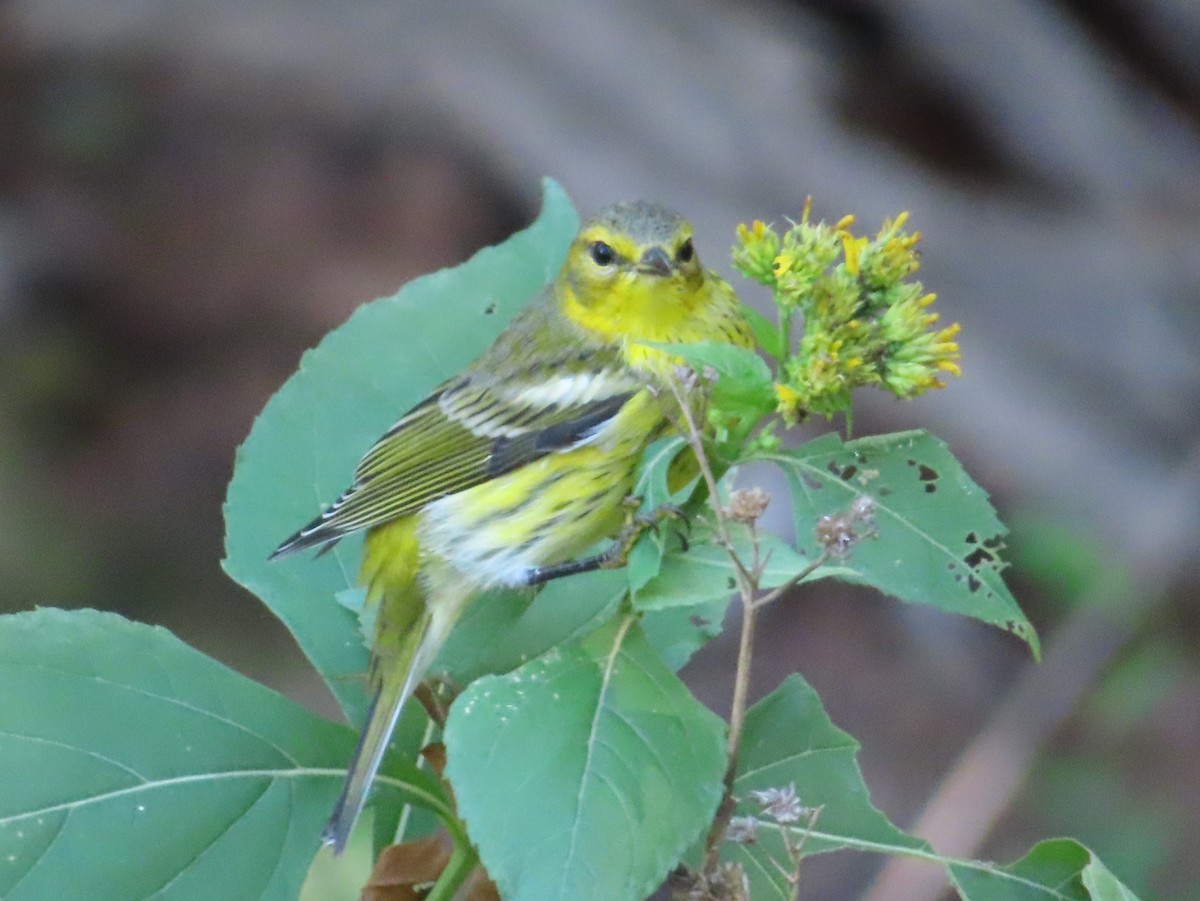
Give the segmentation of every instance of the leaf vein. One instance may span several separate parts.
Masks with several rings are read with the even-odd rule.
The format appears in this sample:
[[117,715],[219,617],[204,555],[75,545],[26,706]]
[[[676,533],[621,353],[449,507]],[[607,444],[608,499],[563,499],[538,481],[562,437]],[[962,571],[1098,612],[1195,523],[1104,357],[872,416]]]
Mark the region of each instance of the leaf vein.
[[558,896],[567,897],[562,893],[575,856],[579,837],[580,814],[590,780],[588,775],[592,767],[592,760],[597,744],[596,739],[602,717],[607,708],[606,697],[610,687],[614,666],[629,628],[636,621],[633,615],[626,617],[615,637],[613,645],[605,664],[595,710],[590,727],[585,758],[577,794],[568,850],[562,868],[562,874]]

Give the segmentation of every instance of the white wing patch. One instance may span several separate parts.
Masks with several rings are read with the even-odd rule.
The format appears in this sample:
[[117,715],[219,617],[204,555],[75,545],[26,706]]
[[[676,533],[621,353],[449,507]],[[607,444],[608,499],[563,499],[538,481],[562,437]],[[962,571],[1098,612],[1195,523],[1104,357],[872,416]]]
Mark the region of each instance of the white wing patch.
[[562,406],[571,406],[588,403],[597,399],[629,391],[633,383],[625,373],[602,371],[553,377],[540,383],[523,386],[519,393],[521,400],[535,406],[546,407],[553,405]]
[[541,382],[521,384],[498,404],[486,406],[478,411],[465,411],[452,405],[452,399],[444,396],[440,403],[445,414],[453,418],[477,435],[492,438],[513,438],[529,432],[529,425],[511,421],[513,408],[517,406],[537,410],[554,406],[564,408],[581,405],[636,389],[640,385],[626,373],[612,370],[601,371],[549,377]]

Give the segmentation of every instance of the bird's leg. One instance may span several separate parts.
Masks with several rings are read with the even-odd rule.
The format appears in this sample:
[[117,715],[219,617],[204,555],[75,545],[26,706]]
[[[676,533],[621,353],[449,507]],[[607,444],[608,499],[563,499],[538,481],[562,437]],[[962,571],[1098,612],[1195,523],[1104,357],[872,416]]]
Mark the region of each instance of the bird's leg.
[[598,554],[584,558],[533,569],[526,577],[525,582],[527,586],[539,585],[559,578],[600,569],[616,569],[624,566],[634,546],[646,531],[657,531],[662,521],[671,519],[682,520],[685,530],[690,529],[690,522],[682,509],[674,505],[664,504],[646,516],[637,512],[641,502],[639,498],[631,497],[625,499],[625,504],[630,511],[625,524],[609,548]]

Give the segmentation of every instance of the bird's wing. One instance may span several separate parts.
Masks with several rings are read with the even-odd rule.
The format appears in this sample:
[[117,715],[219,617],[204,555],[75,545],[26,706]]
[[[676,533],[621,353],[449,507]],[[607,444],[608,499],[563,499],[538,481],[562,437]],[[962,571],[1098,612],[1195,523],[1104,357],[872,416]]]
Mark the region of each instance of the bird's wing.
[[433,500],[476,486],[549,454],[587,440],[643,386],[637,377],[613,358],[590,370],[570,364],[532,367],[528,372],[507,372],[503,378],[490,378],[473,372],[451,381],[409,412],[377,441],[357,466],[351,487],[318,517],[281,544],[272,557],[303,548],[329,544],[350,533],[418,511]]

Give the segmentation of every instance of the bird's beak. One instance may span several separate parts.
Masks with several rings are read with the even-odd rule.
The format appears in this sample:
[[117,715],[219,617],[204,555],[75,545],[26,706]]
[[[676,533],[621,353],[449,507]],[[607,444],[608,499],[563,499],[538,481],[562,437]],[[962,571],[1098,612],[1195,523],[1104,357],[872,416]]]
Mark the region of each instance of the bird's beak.
[[660,246],[654,246],[644,253],[638,263],[637,269],[641,272],[662,276],[669,276],[672,272],[671,260],[665,251]]

